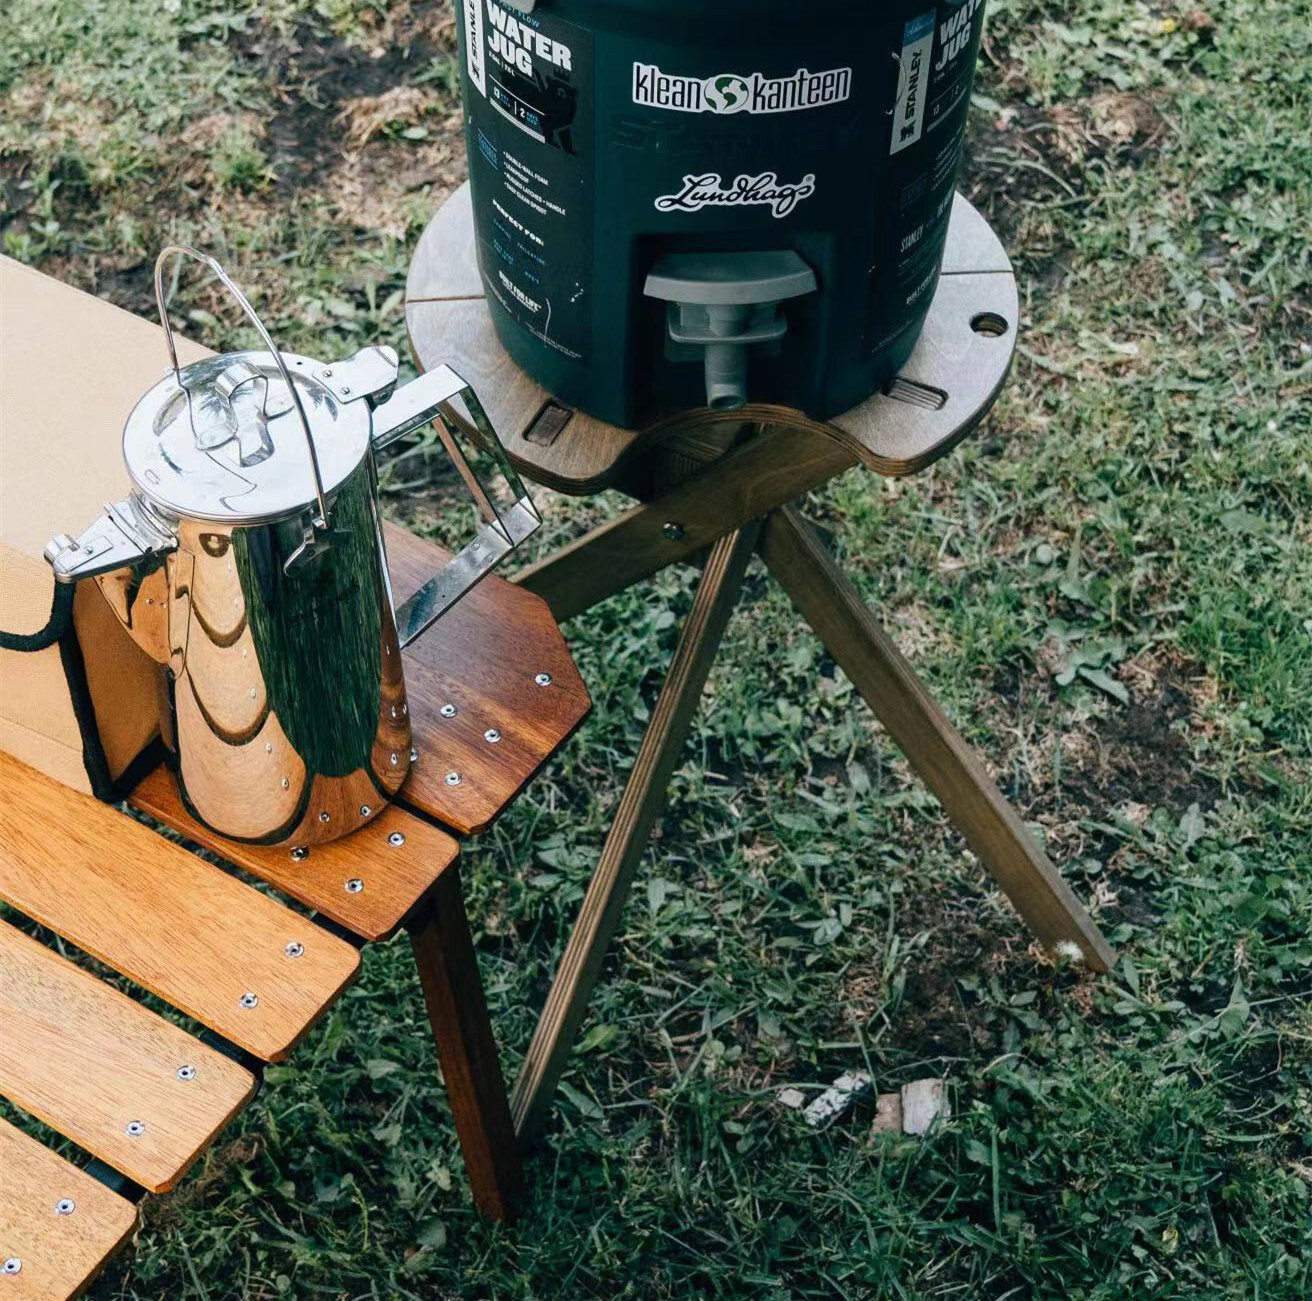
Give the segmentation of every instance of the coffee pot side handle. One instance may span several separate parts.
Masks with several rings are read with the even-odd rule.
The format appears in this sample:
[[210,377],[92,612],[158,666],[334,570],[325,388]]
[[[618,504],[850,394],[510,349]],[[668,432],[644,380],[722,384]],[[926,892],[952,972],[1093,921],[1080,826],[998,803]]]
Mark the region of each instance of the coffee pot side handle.
[[[403,648],[418,637],[541,525],[542,520],[471,386],[449,367],[441,364],[402,387],[375,408],[372,446],[375,453],[436,419],[443,444],[478,505],[483,522],[472,539],[395,611],[400,644]],[[468,437],[491,455],[514,500],[507,506],[499,503],[466,454],[463,443]]]

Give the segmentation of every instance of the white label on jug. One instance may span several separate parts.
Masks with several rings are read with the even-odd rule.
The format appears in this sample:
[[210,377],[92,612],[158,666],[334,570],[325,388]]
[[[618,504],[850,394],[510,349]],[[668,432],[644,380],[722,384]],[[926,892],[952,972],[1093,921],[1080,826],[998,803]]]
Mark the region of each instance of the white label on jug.
[[653,205],[660,211],[696,211],[708,206],[738,206],[767,205],[775,218],[785,217],[803,200],[815,192],[815,175],[808,173],[798,183],[782,184],[774,172],[765,172],[758,175],[739,175],[726,187],[719,172],[684,176],[681,190],[658,197]]
[[890,154],[895,154],[919,141],[922,132],[930,58],[934,40],[936,13],[932,10],[908,22],[904,28],[901,54],[897,58],[899,65],[898,93],[895,105]]
[[696,113],[707,112],[724,115],[742,112],[761,114],[788,112],[825,106],[848,100],[853,70],[847,67],[812,73],[804,67],[787,76],[772,78],[759,74],[717,74],[702,78],[665,73],[656,65],[635,62],[633,66],[632,101],[642,106]]
[[465,31],[465,45],[467,65],[471,84],[476,87],[479,93],[486,97],[485,56],[482,7],[482,0],[463,0]]

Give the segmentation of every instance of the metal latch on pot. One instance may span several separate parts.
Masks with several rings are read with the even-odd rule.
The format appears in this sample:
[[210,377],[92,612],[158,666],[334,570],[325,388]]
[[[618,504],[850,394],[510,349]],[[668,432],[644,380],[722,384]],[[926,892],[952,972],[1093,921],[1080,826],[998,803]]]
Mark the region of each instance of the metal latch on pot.
[[714,410],[733,410],[746,404],[747,348],[781,338],[788,327],[779,307],[782,301],[816,291],[815,271],[792,250],[773,251],[717,253],[669,253],[660,258],[646,277],[644,295],[668,302],[667,329],[670,341],[693,352],[703,348],[707,405]]
[[56,535],[44,548],[44,556],[51,565],[57,581],[67,583],[95,576],[166,554],[177,547],[177,538],[148,519],[135,498],[129,497],[115,504],[106,504],[103,515],[84,530],[76,540],[65,534]]

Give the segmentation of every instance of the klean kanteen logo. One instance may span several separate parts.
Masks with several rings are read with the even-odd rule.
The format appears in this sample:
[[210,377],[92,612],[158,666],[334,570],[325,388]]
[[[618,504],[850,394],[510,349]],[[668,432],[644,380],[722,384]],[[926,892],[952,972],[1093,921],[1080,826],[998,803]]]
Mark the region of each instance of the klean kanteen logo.
[[697,113],[778,113],[819,107],[844,101],[849,97],[852,77],[851,67],[813,73],[802,67],[787,77],[769,78],[759,74],[718,74],[703,78],[681,76],[662,72],[657,65],[635,63],[633,67],[632,96],[634,103],[645,106]]
[[709,206],[768,206],[775,218],[785,217],[803,200],[815,192],[815,175],[808,172],[798,183],[782,184],[774,172],[765,172],[758,175],[741,174],[726,186],[719,172],[684,176],[682,186],[678,191],[658,197],[654,206],[661,212],[684,211],[697,211]]

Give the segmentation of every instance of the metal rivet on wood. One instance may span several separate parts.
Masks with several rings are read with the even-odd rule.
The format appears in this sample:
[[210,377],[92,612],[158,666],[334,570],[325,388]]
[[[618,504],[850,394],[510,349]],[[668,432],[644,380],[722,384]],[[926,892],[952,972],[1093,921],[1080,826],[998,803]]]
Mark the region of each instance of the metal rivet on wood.
[[55,1203],[54,1210],[56,1215],[61,1216],[67,1216],[73,1214],[76,1208],[76,1204],[74,1200],[70,1198],[61,1198]]
[[176,1078],[181,1081],[188,1082],[194,1079],[197,1073],[195,1067],[190,1064],[184,1064],[179,1066],[176,1072]]
[[125,1133],[131,1137],[140,1137],[145,1131],[145,1123],[139,1120],[134,1120],[127,1123],[125,1127]]
[[296,846],[291,849],[290,856],[293,861],[302,861],[308,858],[310,852],[307,846]]
[[460,772],[455,771],[450,771],[445,776],[444,780],[446,785],[454,787],[460,784],[462,780]]
[[361,892],[364,888],[364,884],[362,880],[358,878],[353,878],[346,881],[344,888],[348,893],[357,894]]
[[418,747],[412,747],[409,755],[411,763],[414,763],[418,761],[420,757]]
[[551,674],[546,672],[541,672],[535,675],[534,681],[538,686],[543,687],[551,685],[553,680]]
[[439,713],[442,718],[451,718],[457,715],[458,711],[458,707],[454,704],[450,703],[445,703],[439,709]]
[[293,940],[286,945],[284,950],[287,957],[295,959],[300,957],[305,953],[305,948],[302,942]]
[[495,744],[501,741],[502,735],[498,729],[494,728],[490,728],[485,731],[484,736],[485,741]]
[[371,805],[365,804],[360,806],[359,813],[362,818],[369,818],[372,814],[373,811]]
[[4,1274],[9,1275],[15,1275],[21,1272],[22,1268],[22,1260],[14,1255],[5,1259],[2,1268]]
[[399,847],[405,845],[405,837],[403,833],[398,831],[394,831],[388,835],[387,839],[390,846],[395,847]]
[[258,996],[254,993],[248,991],[242,995],[239,1001],[239,1005],[245,1009],[253,1009],[258,1006]]

